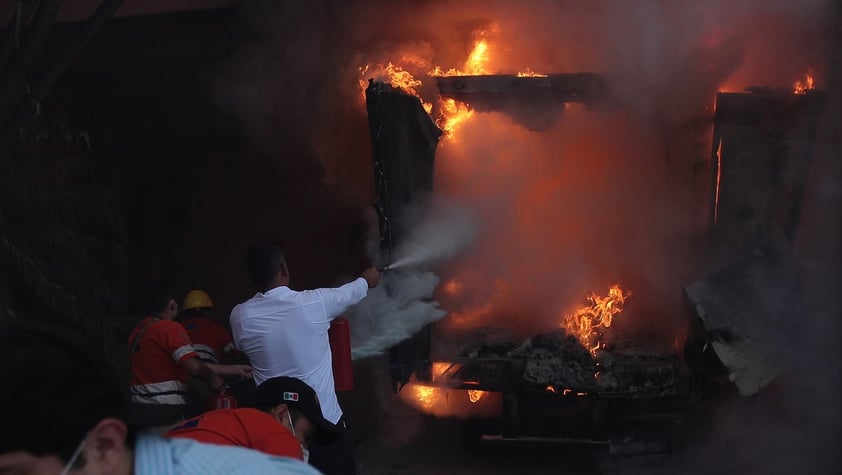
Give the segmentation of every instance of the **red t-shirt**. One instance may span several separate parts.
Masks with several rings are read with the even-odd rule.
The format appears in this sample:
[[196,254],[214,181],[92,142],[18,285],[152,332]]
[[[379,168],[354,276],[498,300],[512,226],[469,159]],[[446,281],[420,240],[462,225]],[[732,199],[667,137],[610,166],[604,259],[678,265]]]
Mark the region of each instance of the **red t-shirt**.
[[207,412],[184,423],[172,429],[167,433],[166,437],[186,438],[205,443],[245,447],[273,455],[296,458],[303,461],[303,454],[298,440],[288,428],[284,426],[269,414],[252,408],[238,408],[236,409],[224,409]]
[[232,336],[224,326],[215,321],[205,317],[195,317],[184,320],[182,324],[186,330],[193,345],[202,360],[213,363],[218,363],[221,359],[223,353],[230,351],[234,348]]
[[[158,320],[150,325],[140,337],[137,347],[137,351],[130,355],[132,376],[131,385],[138,385],[174,381],[186,382],[187,378],[186,373],[179,365],[183,360],[199,356],[192,346],[186,330],[178,322],[166,320]],[[131,333],[128,340],[128,346],[130,353],[135,339],[139,333],[154,317],[149,317],[140,322]]]

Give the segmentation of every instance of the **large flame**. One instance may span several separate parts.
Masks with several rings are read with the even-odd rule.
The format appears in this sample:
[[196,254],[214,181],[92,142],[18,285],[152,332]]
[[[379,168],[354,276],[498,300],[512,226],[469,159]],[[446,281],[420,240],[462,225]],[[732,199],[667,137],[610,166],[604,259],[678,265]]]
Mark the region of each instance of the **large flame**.
[[360,84],[363,100],[365,100],[365,91],[368,84],[365,78],[372,77],[379,81],[388,83],[393,87],[398,88],[408,94],[417,96],[421,99],[422,105],[428,114],[432,112],[433,104],[420,98],[418,91],[422,84],[422,81],[414,78],[412,74],[401,67],[389,62],[386,66],[378,65],[374,67],[367,65],[359,68],[360,72]]
[[474,112],[468,105],[457,101],[453,99],[442,99],[439,103],[439,117],[436,121],[437,124],[447,137],[454,137],[455,132],[462,124],[473,116]]
[[562,325],[568,333],[573,335],[593,354],[602,346],[599,329],[611,327],[613,316],[622,311],[626,299],[631,296],[631,292],[625,291],[618,285],[612,285],[609,290],[608,295],[604,297],[598,295],[594,292],[587,296],[588,304],[582,306],[565,316]]
[[[433,114],[433,103],[420,96],[421,80],[414,77],[402,64],[408,64],[420,67],[424,62],[420,57],[413,55],[403,55],[398,65],[392,62],[375,66],[366,65],[359,68],[360,74],[359,84],[362,90],[362,96],[365,100],[365,90],[368,85],[368,78],[387,83],[409,94],[418,96],[428,114]],[[488,63],[491,63],[493,39],[499,30],[495,26],[475,32],[475,40],[466,60],[460,68],[444,68],[437,65],[428,71],[426,75],[434,77],[488,75],[493,73]],[[469,104],[439,97],[435,123],[444,133],[445,139],[454,140],[456,132],[461,125],[472,117],[474,112]],[[526,67],[526,71],[516,73],[520,77],[546,77],[545,74],[537,73]]]
[[813,90],[815,86],[814,83],[813,69],[809,68],[805,75],[804,81],[798,80],[794,83],[793,88],[793,92],[796,94],[805,94],[809,90]]
[[487,66],[490,58],[489,54],[489,44],[487,39],[481,38],[475,42],[473,48],[463,66],[462,69],[452,68],[445,71],[438,65],[430,71],[429,75],[435,77],[459,76],[486,75],[490,73]]

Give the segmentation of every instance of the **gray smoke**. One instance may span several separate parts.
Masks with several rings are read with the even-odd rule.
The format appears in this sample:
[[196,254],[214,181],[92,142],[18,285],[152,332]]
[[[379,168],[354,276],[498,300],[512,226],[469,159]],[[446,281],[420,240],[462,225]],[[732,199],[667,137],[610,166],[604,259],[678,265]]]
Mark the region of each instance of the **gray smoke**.
[[385,349],[410,337],[425,325],[440,319],[446,314],[431,297],[439,281],[438,277],[431,272],[405,271],[393,271],[384,275],[379,286],[369,292],[368,297],[350,311],[352,334],[352,359],[359,359],[381,354]]
[[352,355],[355,360],[379,354],[391,346],[410,337],[426,325],[442,318],[447,314],[432,298],[440,278],[434,273],[435,265],[455,258],[478,234],[478,225],[475,219],[463,209],[442,200],[433,200],[431,206],[423,212],[421,218],[408,234],[405,241],[394,254],[397,258],[394,264],[398,268],[382,274],[380,285],[370,291],[368,297],[348,312],[352,323]]
[[399,246],[394,253],[390,267],[394,268],[421,265],[427,266],[439,264],[453,258],[460,251],[477,237],[479,230],[479,224],[476,217],[466,209],[447,203],[445,199],[437,198],[430,209],[426,212],[426,216]]

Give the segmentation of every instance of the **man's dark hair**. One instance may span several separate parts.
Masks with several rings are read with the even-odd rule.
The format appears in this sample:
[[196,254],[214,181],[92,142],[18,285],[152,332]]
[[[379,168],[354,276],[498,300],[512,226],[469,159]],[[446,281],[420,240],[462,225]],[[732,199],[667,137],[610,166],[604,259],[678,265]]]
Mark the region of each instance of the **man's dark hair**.
[[[3,428],[0,432],[0,453],[23,451],[36,455],[54,454],[67,462],[88,431],[103,419],[112,417],[122,419],[126,413],[128,397],[114,369],[108,362],[101,341],[87,337],[66,326],[23,323],[15,323],[0,333],[0,380],[5,384],[0,394],[0,405],[3,409]],[[133,445],[134,431],[130,431],[126,444]]]
[[146,314],[156,314],[166,309],[169,304],[175,297],[175,295],[167,284],[167,283],[161,280],[157,280],[150,283],[147,288],[144,297],[144,305],[142,311]]
[[244,257],[247,271],[252,281],[260,290],[267,289],[272,286],[279,271],[284,270],[285,262],[284,255],[280,247],[274,244],[268,243],[258,243],[250,246],[247,250]]

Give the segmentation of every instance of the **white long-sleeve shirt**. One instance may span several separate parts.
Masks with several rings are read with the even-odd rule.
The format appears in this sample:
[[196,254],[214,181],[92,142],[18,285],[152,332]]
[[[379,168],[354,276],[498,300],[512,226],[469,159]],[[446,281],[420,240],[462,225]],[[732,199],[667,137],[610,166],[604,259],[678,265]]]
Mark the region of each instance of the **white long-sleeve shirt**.
[[257,385],[272,377],[286,376],[300,379],[312,387],[318,395],[323,415],[329,421],[336,424],[342,415],[335,391],[332,366],[332,355],[328,338],[328,332],[331,321],[367,295],[368,285],[364,278],[359,279],[337,288],[294,291],[285,286],[277,287],[264,293],[258,293],[250,299],[234,307],[231,313],[230,321],[236,347],[248,356]]

